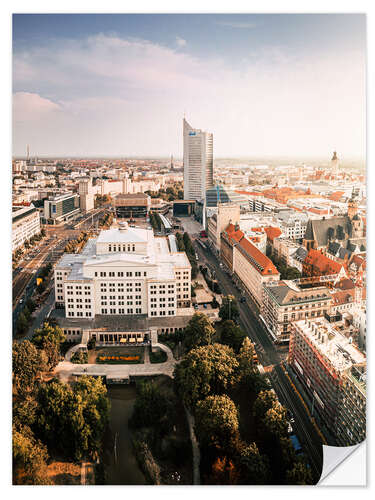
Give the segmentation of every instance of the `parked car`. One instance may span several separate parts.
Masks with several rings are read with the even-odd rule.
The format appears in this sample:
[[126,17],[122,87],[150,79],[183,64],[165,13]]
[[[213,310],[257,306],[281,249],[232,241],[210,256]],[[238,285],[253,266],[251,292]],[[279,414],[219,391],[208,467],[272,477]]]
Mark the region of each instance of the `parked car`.
[[198,304],[194,304],[193,308],[194,306],[194,309],[198,309]]
[[203,306],[206,310],[207,308],[207,304],[203,304]]
[[241,297],[240,301],[241,303],[245,303],[246,302],[246,298],[245,297]]

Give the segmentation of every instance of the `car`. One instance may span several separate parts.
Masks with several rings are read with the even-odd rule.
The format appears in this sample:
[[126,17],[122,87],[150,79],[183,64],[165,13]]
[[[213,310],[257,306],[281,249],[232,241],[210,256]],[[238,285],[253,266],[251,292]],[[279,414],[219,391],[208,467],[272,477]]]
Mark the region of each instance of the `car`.
[[207,304],[203,304],[203,306],[206,310],[207,308]]
[[245,303],[246,302],[246,298],[245,297],[241,297],[240,301],[241,303]]
[[194,304],[193,308],[194,306],[194,309],[198,309],[198,304]]
[[23,302],[23,298],[21,298],[19,302],[21,305]]

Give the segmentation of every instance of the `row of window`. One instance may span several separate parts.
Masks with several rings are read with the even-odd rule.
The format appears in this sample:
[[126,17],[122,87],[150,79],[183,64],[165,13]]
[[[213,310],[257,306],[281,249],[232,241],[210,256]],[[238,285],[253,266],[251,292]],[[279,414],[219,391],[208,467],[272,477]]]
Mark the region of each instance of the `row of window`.
[[[135,276],[136,277],[141,277],[143,272],[139,271],[134,271],[136,272],[128,271],[127,272],[119,271],[117,272],[111,271],[107,273],[106,271],[95,271],[94,274],[95,277],[113,277],[117,276],[118,277],[122,277],[126,276],[127,277],[131,277]],[[143,275],[145,277],[147,276],[147,272],[145,271],[144,270]]]

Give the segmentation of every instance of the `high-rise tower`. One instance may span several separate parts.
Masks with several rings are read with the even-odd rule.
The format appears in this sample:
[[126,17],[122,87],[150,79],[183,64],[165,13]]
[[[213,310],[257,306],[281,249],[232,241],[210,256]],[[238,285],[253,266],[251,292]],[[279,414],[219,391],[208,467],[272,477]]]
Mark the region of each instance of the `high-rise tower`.
[[212,133],[205,132],[201,130],[192,128],[185,118],[183,120],[183,130],[184,150],[183,154],[184,176],[184,200],[201,200],[205,198],[206,189],[213,187],[213,137]]

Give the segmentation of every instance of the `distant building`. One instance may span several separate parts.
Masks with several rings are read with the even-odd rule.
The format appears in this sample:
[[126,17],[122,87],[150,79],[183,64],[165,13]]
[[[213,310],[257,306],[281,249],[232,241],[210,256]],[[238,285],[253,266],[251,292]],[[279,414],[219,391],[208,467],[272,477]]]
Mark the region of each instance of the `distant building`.
[[67,193],[55,196],[51,196],[46,200],[44,202],[44,217],[48,224],[58,224],[64,221],[67,221],[72,219],[80,213],[80,201],[78,193],[67,192]]
[[40,224],[40,216],[38,211],[31,203],[30,206],[23,207],[21,206],[12,206],[12,252],[13,252],[22,246],[25,242],[35,235],[40,233],[41,229]]
[[174,201],[173,202],[173,216],[175,217],[179,217],[190,216],[194,214],[195,210],[195,200],[176,200]]
[[366,251],[366,240],[363,221],[358,212],[358,203],[352,197],[348,203],[348,210],[347,215],[308,221],[303,243],[307,250],[313,249],[325,251],[329,249],[330,253],[337,253],[341,247],[350,250],[357,247],[362,251]]
[[227,203],[218,203],[218,209],[217,214],[215,214],[211,217],[207,219],[207,235],[209,239],[213,244],[218,253],[220,249],[220,236],[222,232],[229,224],[237,225],[240,220],[240,208],[238,205]]
[[87,212],[94,209],[94,198],[92,182],[92,178],[84,178],[79,180],[78,191],[80,198],[80,207],[82,212]]
[[138,193],[134,194],[119,194],[113,198],[113,205],[115,209],[117,218],[146,218],[150,210],[151,206],[151,198],[149,195],[142,193]]
[[311,397],[313,406],[311,410],[313,414],[317,412],[340,446],[348,446],[360,443],[366,437],[366,357],[352,342],[352,338],[347,338],[324,319],[317,320],[302,320],[294,323],[289,348],[289,362],[308,393]]
[[206,190],[213,186],[213,137],[212,133],[205,132],[201,130],[192,128],[184,117],[183,122],[183,141],[184,145],[183,152],[184,176],[184,200],[200,200],[205,198]]

